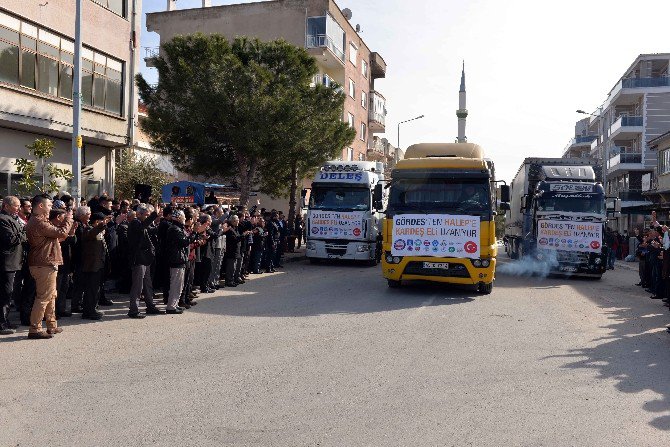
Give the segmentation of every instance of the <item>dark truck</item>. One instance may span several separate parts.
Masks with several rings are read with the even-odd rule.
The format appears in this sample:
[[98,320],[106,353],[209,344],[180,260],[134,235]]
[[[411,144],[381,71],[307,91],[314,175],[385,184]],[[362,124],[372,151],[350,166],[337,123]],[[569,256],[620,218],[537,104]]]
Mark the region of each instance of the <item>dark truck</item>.
[[[531,258],[533,262],[542,264],[545,272],[595,277],[600,278],[606,269],[608,248],[604,242],[607,219],[607,199],[589,159],[539,158],[526,158],[511,184],[510,208],[506,213],[505,238],[506,251],[512,259]],[[619,211],[618,198],[612,201],[614,211]]]

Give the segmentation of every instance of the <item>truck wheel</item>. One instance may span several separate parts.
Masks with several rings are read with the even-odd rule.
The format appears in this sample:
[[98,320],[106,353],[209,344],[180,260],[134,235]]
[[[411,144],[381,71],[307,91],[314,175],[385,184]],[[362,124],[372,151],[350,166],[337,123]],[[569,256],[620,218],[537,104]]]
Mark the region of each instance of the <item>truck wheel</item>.
[[365,260],[366,265],[370,267],[374,267],[377,266],[379,261],[378,260],[376,256],[374,257],[376,258],[366,261]]
[[487,284],[480,283],[478,287],[478,292],[484,295],[492,294],[493,284],[492,282]]
[[321,259],[311,257],[309,258],[308,258],[310,263],[316,265],[321,263]]
[[388,279],[387,282],[389,288],[400,288],[401,286],[401,281],[399,281]]
[[509,255],[511,259],[517,259],[519,258],[519,254],[517,250],[517,245],[516,241],[512,241],[510,244]]

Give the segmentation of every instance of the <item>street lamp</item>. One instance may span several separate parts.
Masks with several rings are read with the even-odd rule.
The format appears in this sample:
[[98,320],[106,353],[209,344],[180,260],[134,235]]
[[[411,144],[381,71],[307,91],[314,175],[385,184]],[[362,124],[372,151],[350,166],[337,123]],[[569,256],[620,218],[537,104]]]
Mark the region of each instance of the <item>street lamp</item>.
[[599,119],[600,135],[602,136],[603,152],[602,179],[603,189],[606,196],[607,194],[607,165],[609,161],[609,151],[606,143],[605,142],[605,138],[603,122],[603,111],[601,110],[600,114],[596,115],[597,114],[590,113],[580,109],[575,112],[579,114],[589,115],[595,117]]
[[424,118],[425,115],[421,115],[414,118],[399,122],[398,124],[397,133],[397,140],[398,144],[397,149],[395,155],[395,161],[397,164],[398,160],[398,150],[400,150],[400,126],[401,124]]

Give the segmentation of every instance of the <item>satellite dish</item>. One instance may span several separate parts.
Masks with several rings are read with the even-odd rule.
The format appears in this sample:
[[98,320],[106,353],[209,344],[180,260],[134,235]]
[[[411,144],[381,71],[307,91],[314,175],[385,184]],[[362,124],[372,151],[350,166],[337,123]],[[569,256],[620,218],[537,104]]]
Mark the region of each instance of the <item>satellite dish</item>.
[[352,12],[349,8],[345,8],[342,12],[344,16],[347,20],[351,20],[353,16],[352,13]]

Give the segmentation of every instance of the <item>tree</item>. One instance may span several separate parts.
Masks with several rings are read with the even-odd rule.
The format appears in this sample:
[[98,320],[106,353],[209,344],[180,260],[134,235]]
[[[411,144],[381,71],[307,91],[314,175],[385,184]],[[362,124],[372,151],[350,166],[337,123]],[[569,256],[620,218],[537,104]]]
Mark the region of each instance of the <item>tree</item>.
[[116,197],[120,199],[131,199],[135,197],[135,184],[145,184],[151,186],[152,190],[152,197],[159,197],[161,193],[162,187],[168,183],[168,179],[167,174],[158,168],[156,160],[150,157],[142,156],[138,156],[126,149],[121,151],[116,161],[115,192]]
[[[55,145],[53,141],[46,139],[36,139],[31,145],[26,145],[29,155],[34,156],[37,160],[33,161],[26,158],[20,158],[15,161],[16,171],[23,176],[18,183],[19,190],[24,194],[29,194],[37,191],[43,194],[52,194],[59,191],[60,180],[67,181],[73,178],[72,172],[63,168],[59,168],[47,161],[53,157],[53,152]],[[39,163],[39,176],[36,175],[38,168]]]
[[265,174],[261,179],[261,191],[274,196],[289,196],[289,227],[292,232],[297,210],[297,196],[299,180],[313,175],[323,163],[336,157],[344,147],[352,142],[357,132],[341,120],[345,95],[336,85],[329,87],[318,85],[314,87],[304,86],[297,88],[300,100],[296,101],[288,94],[282,108],[284,115],[282,122],[284,129],[276,134],[273,143],[278,148],[275,152],[280,158],[266,164],[261,171]]
[[259,181],[259,170],[281,159],[278,154],[283,147],[275,143],[280,132],[290,132],[284,108],[289,101],[300,102],[300,90],[308,85],[317,69],[315,60],[303,49],[281,40],[262,42],[257,39],[237,38],[231,43],[219,35],[194,34],[176,37],[162,46],[161,54],[154,63],[160,75],[157,86],[150,86],[140,74],[137,79],[140,96],[147,106],[148,117],[143,126],[155,145],[170,155],[175,165],[184,172],[211,177],[234,177],[240,187],[240,203],[246,205],[253,185]]

